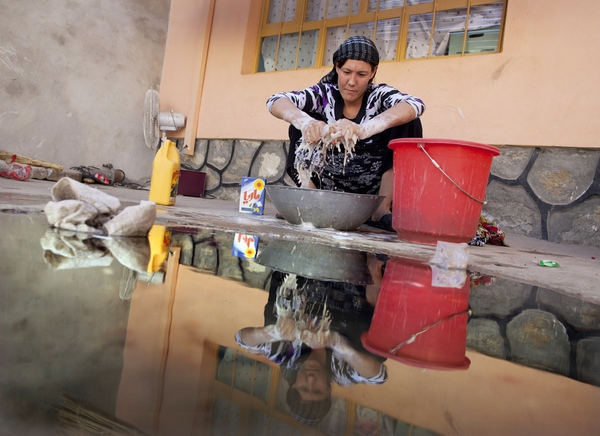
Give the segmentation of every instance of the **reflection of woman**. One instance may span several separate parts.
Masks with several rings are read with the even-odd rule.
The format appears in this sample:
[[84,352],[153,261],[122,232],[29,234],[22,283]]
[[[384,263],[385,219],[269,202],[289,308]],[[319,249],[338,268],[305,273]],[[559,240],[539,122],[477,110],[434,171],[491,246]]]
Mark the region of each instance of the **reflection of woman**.
[[[268,302],[265,308],[265,327],[241,329],[235,336],[239,345],[251,352],[264,355],[282,367],[284,375],[289,386],[286,400],[295,418],[306,424],[319,423],[331,408],[331,384],[336,383],[343,386],[361,383],[375,385],[384,383],[387,379],[387,372],[382,359],[367,352],[362,346],[360,339],[361,333],[368,330],[374,308],[366,300],[365,287],[337,282],[326,282],[273,272]],[[280,304],[282,284],[291,277],[295,280],[298,292],[292,299],[291,304],[297,305],[300,299],[305,299],[300,304],[304,310],[303,318],[314,328],[305,330],[298,328],[302,323],[298,315],[276,317]],[[322,315],[326,306],[328,315],[327,320]],[[325,323],[328,329],[319,330]]]

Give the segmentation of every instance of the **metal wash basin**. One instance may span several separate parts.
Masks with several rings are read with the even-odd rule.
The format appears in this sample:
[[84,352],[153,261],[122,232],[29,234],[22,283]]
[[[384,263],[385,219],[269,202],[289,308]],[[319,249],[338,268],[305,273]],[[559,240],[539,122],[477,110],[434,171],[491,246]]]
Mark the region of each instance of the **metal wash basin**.
[[284,186],[266,186],[267,194],[277,209],[287,222],[296,225],[311,225],[318,228],[331,228],[343,231],[355,230],[369,219],[383,200],[383,196],[350,193]]
[[319,280],[349,283],[359,285],[369,285],[374,283],[367,262],[366,254],[358,251],[339,248],[324,245],[282,240],[275,240],[269,242],[257,255],[256,262],[260,264],[282,272],[296,274],[300,276]]

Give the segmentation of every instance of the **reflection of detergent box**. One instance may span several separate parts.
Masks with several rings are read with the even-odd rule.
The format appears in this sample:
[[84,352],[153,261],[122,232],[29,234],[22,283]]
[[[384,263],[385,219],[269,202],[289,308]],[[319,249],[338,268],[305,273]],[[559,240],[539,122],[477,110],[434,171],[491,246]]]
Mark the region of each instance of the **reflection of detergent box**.
[[263,214],[265,191],[265,180],[260,178],[242,177],[239,210],[239,212],[250,213],[259,215]]
[[256,256],[258,247],[258,236],[243,234],[236,233],[234,237],[233,245],[232,250],[232,255],[238,257],[252,259]]

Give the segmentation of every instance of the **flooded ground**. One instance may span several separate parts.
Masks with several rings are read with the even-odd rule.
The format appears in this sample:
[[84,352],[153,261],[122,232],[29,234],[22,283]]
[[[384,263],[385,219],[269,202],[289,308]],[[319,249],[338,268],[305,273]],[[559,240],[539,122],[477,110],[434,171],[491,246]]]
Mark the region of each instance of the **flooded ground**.
[[600,306],[560,292],[470,271],[449,273],[423,263],[373,252],[364,252],[201,228],[156,227],[150,240],[85,239],[80,235],[52,231],[43,214],[0,213],[4,250],[0,267],[1,342],[0,435],[90,434],[207,435],[424,435],[447,434],[474,435],[596,435],[600,429]]

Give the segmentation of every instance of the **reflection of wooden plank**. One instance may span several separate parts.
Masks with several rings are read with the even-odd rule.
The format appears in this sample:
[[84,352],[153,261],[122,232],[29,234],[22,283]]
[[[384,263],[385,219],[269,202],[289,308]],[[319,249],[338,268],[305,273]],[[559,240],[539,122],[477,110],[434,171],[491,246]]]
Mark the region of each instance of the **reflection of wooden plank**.
[[101,435],[144,435],[148,434],[130,424],[96,408],[90,404],[81,401],[70,396],[65,393],[61,393],[60,397],[62,405],[58,410],[58,415],[60,426],[58,434]]
[[15,153],[12,153],[4,151],[0,151],[0,159],[5,160],[11,158],[16,155],[16,159],[15,162],[23,164],[27,164],[29,165],[42,167],[49,168],[60,171],[63,170],[63,166],[56,164],[49,163],[19,155]]
[[155,435],[160,427],[160,410],[164,396],[165,377],[167,364],[167,359],[171,336],[171,329],[173,318],[173,309],[175,302],[175,298],[180,255],[181,247],[170,247],[165,276],[164,290],[168,290],[169,294],[168,306],[166,312],[166,322],[164,335],[160,368],[160,373],[158,387],[158,391],[156,396],[157,400],[154,411],[153,418],[153,428]]

